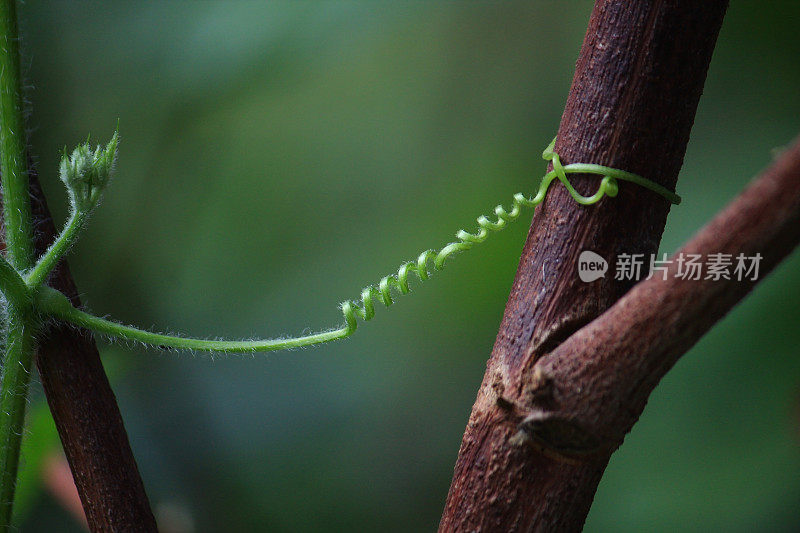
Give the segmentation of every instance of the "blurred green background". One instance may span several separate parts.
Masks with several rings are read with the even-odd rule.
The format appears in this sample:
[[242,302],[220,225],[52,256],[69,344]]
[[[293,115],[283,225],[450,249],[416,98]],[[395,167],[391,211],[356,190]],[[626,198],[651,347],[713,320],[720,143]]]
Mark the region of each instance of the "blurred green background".
[[[442,245],[458,230],[517,191],[532,191],[545,167],[539,156],[557,128],[592,5],[590,1],[507,3],[30,2],[21,7],[26,74],[30,84],[32,143],[54,217],[63,221],[67,203],[56,173],[59,150],[87,138],[108,139],[119,117],[122,139],[117,177],[70,261],[89,309],[153,329],[229,337],[293,335],[339,324],[338,304],[427,247]],[[492,346],[527,229],[527,218],[448,267],[448,271],[378,316],[347,341],[300,351],[253,357],[219,357],[166,353],[106,344],[101,347],[150,498],[168,531],[431,531],[438,522],[464,427]],[[588,519],[586,531],[795,531],[800,523],[800,255],[794,254],[677,365],[654,394],[642,419],[610,464]],[[719,40],[678,187],[685,202],[670,215],[662,250],[673,251],[730,199],[800,130],[799,3],[733,1]],[[41,458],[58,448],[38,387],[32,400],[18,518],[23,531],[81,531],[81,527],[41,485]]]

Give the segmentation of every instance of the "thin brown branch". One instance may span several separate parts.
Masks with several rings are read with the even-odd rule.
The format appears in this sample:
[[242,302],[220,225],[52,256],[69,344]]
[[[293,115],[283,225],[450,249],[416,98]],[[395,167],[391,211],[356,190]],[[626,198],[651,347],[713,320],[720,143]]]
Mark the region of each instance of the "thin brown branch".
[[[37,340],[36,362],[41,382],[91,530],[95,532],[118,531],[156,531],[156,524],[141,480],[117,403],[103,368],[97,347],[92,337],[70,325],[51,325]],[[30,182],[32,209],[36,230],[36,253],[41,254],[55,238],[56,230],[35,171],[30,171]],[[66,262],[62,260],[48,281],[50,285],[66,294],[75,306],[81,306],[77,290]],[[0,246],[6,246],[0,237]]]
[[[156,524],[132,452],[114,394],[106,377],[95,342],[91,336],[67,325],[52,326],[39,340],[36,361],[43,388],[77,487],[90,529],[94,532],[129,531],[156,532]],[[37,178],[31,175],[31,193],[37,232],[37,252],[41,253],[55,237],[55,228]],[[70,297],[74,305],[80,305],[77,290],[66,262],[62,261],[49,280],[50,285]]]

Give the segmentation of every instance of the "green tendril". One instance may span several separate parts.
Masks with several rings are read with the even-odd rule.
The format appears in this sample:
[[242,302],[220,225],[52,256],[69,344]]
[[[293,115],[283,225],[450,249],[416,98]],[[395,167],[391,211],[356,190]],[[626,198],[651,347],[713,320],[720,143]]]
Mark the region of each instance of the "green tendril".
[[[521,193],[514,194],[510,211],[499,205],[494,208],[495,221],[484,215],[477,218],[478,232],[472,233],[460,229],[456,234],[457,241],[448,244],[438,250],[424,250],[415,260],[402,263],[396,273],[382,277],[377,285],[368,285],[362,290],[359,300],[347,300],[340,305],[345,321],[344,327],[301,337],[250,341],[221,341],[178,337],[145,331],[98,317],[77,309],[59,292],[45,287],[39,294],[37,306],[42,313],[51,315],[85,328],[110,336],[161,347],[216,352],[252,353],[294,348],[327,342],[348,337],[356,331],[359,319],[367,321],[374,317],[376,301],[389,308],[394,302],[392,291],[401,295],[410,293],[409,278],[412,273],[422,282],[427,281],[435,271],[442,270],[447,260],[454,254],[468,250],[487,239],[490,233],[499,231],[518,218],[523,207],[533,208],[543,202],[552,182],[557,179],[564,185],[574,200],[581,205],[593,205],[605,196],[616,197],[619,190],[618,181],[628,181],[661,195],[673,204],[679,204],[681,200],[677,194],[650,180],[632,173],[600,165],[579,163],[563,165],[554,149],[554,139],[543,152],[542,158],[552,163],[553,169],[543,177],[536,195],[530,198]],[[567,174],[591,174],[603,176],[594,195],[582,196],[567,179]]]
[[[674,204],[680,204],[680,197],[659,184],[635,174],[601,165],[581,163],[562,165],[559,155],[554,151],[555,137],[542,154],[543,159],[552,163],[553,169],[542,178],[537,194],[530,199],[521,193],[514,194],[510,210],[506,210],[501,204],[493,209],[497,220],[493,221],[484,215],[477,218],[479,229],[475,234],[460,229],[456,234],[458,241],[449,243],[438,251],[426,250],[419,255],[416,261],[403,263],[395,274],[382,277],[377,286],[371,285],[362,289],[360,302],[349,300],[342,303],[341,307],[347,326],[347,336],[357,329],[357,317],[368,322],[375,314],[374,298],[388,307],[393,305],[392,288],[402,294],[410,293],[408,275],[413,272],[421,282],[428,280],[432,274],[427,265],[432,259],[433,271],[443,270],[446,259],[455,254],[467,250],[485,241],[490,233],[499,231],[518,218],[523,207],[533,208],[543,202],[551,183],[557,178],[567,189],[575,201],[582,205],[591,205],[600,201],[604,196],[615,197],[619,192],[617,180],[633,182],[662,196]],[[568,180],[567,175],[576,173],[603,175],[596,194],[589,196],[580,195]]]

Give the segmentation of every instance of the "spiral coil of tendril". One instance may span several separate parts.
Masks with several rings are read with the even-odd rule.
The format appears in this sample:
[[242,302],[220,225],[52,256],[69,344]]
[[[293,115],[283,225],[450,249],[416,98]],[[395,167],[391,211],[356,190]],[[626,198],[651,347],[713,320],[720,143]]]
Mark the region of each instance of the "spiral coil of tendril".
[[[357,317],[368,322],[375,314],[375,300],[388,307],[394,303],[392,289],[401,295],[410,293],[409,277],[412,272],[422,282],[427,281],[433,272],[442,270],[447,259],[452,255],[467,250],[485,241],[491,232],[498,232],[519,217],[523,207],[535,207],[543,201],[552,182],[557,178],[567,189],[576,202],[582,205],[589,205],[599,202],[604,196],[615,197],[618,192],[618,180],[633,182],[663,196],[676,205],[680,202],[680,197],[659,184],[632,173],[599,165],[578,163],[564,166],[554,148],[556,139],[543,151],[542,158],[553,164],[553,169],[543,177],[536,195],[530,199],[521,193],[514,194],[511,210],[506,210],[501,203],[493,209],[497,220],[493,221],[483,214],[477,218],[478,230],[475,234],[460,229],[456,234],[457,241],[448,244],[439,250],[426,250],[419,255],[416,260],[403,263],[395,273],[382,277],[377,286],[369,285],[362,290],[359,301],[349,300],[342,303],[341,307],[346,323],[344,336],[352,334],[357,329]],[[577,192],[566,176],[571,173],[594,174],[603,176],[597,191],[594,195],[584,196]],[[429,270],[430,261],[434,267]]]

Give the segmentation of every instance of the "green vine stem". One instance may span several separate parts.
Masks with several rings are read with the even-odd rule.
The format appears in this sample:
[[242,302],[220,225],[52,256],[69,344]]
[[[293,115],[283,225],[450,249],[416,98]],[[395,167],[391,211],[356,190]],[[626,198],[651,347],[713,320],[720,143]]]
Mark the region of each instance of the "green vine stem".
[[38,287],[42,286],[47,277],[52,271],[60,259],[71,247],[74,243],[80,230],[85,223],[87,217],[85,213],[77,212],[73,212],[66,224],[64,229],[42,257],[38,260],[36,264],[25,277],[24,282],[31,287]]
[[8,310],[8,320],[6,338],[6,347],[2,381],[2,395],[0,395],[0,477],[0,530],[6,531],[11,522],[20,450],[30,377],[30,369],[34,347],[34,337],[37,324],[29,306],[20,307],[10,303]]
[[2,173],[3,209],[6,246],[13,266],[19,270],[24,270],[30,267],[33,260],[33,249],[31,215],[29,196],[25,130],[22,109],[19,43],[15,0],[1,0],[0,5],[0,112],[2,118],[0,125],[0,138]]
[[0,276],[8,305],[8,323],[6,327],[5,350],[0,387],[0,529],[6,530],[10,524],[21,440],[34,347],[34,335],[38,325],[27,287],[23,288],[10,272],[12,266],[18,272],[23,272],[32,266],[33,248],[31,210],[30,206],[25,131],[22,110],[19,46],[15,0],[1,0],[0,5],[0,167],[3,198],[3,214],[5,225],[5,239],[10,265],[4,260],[0,267]]
[[9,301],[30,303],[31,297],[30,291],[25,281],[16,270],[9,264],[5,257],[0,254],[0,289]]
[[[375,299],[389,308],[393,303],[393,290],[400,294],[410,293],[409,277],[412,272],[421,281],[428,281],[433,271],[441,271],[449,257],[485,241],[490,233],[499,231],[518,218],[523,207],[534,207],[544,200],[552,182],[558,178],[578,204],[589,205],[599,202],[604,196],[615,197],[618,192],[618,181],[628,181],[649,189],[676,204],[680,202],[679,196],[663,187],[638,175],[621,170],[594,164],[579,163],[562,165],[559,156],[554,151],[555,138],[542,154],[543,158],[553,164],[553,169],[543,177],[536,195],[530,199],[521,193],[514,194],[511,210],[506,210],[501,204],[495,207],[495,222],[484,216],[477,217],[478,231],[472,234],[461,229],[456,235],[458,240],[437,250],[427,250],[421,253],[416,260],[403,263],[395,274],[384,276],[377,285],[369,285],[362,290],[360,301],[349,300],[342,303],[341,308],[345,322],[343,327],[300,337],[246,341],[212,340],[180,337],[147,331],[95,316],[72,306],[68,299],[58,291],[44,287],[39,291],[36,306],[39,312],[112,337],[159,347],[215,352],[240,353],[262,352],[296,348],[346,338],[357,330],[357,319],[369,320],[375,315]],[[602,179],[596,193],[590,196],[584,196],[577,192],[566,176],[574,173],[601,175]],[[56,242],[74,240],[74,229],[81,224],[69,222],[63,234]],[[58,250],[66,250],[69,246],[60,246]],[[69,232],[69,239],[63,236]],[[47,255],[54,251],[56,244]]]

